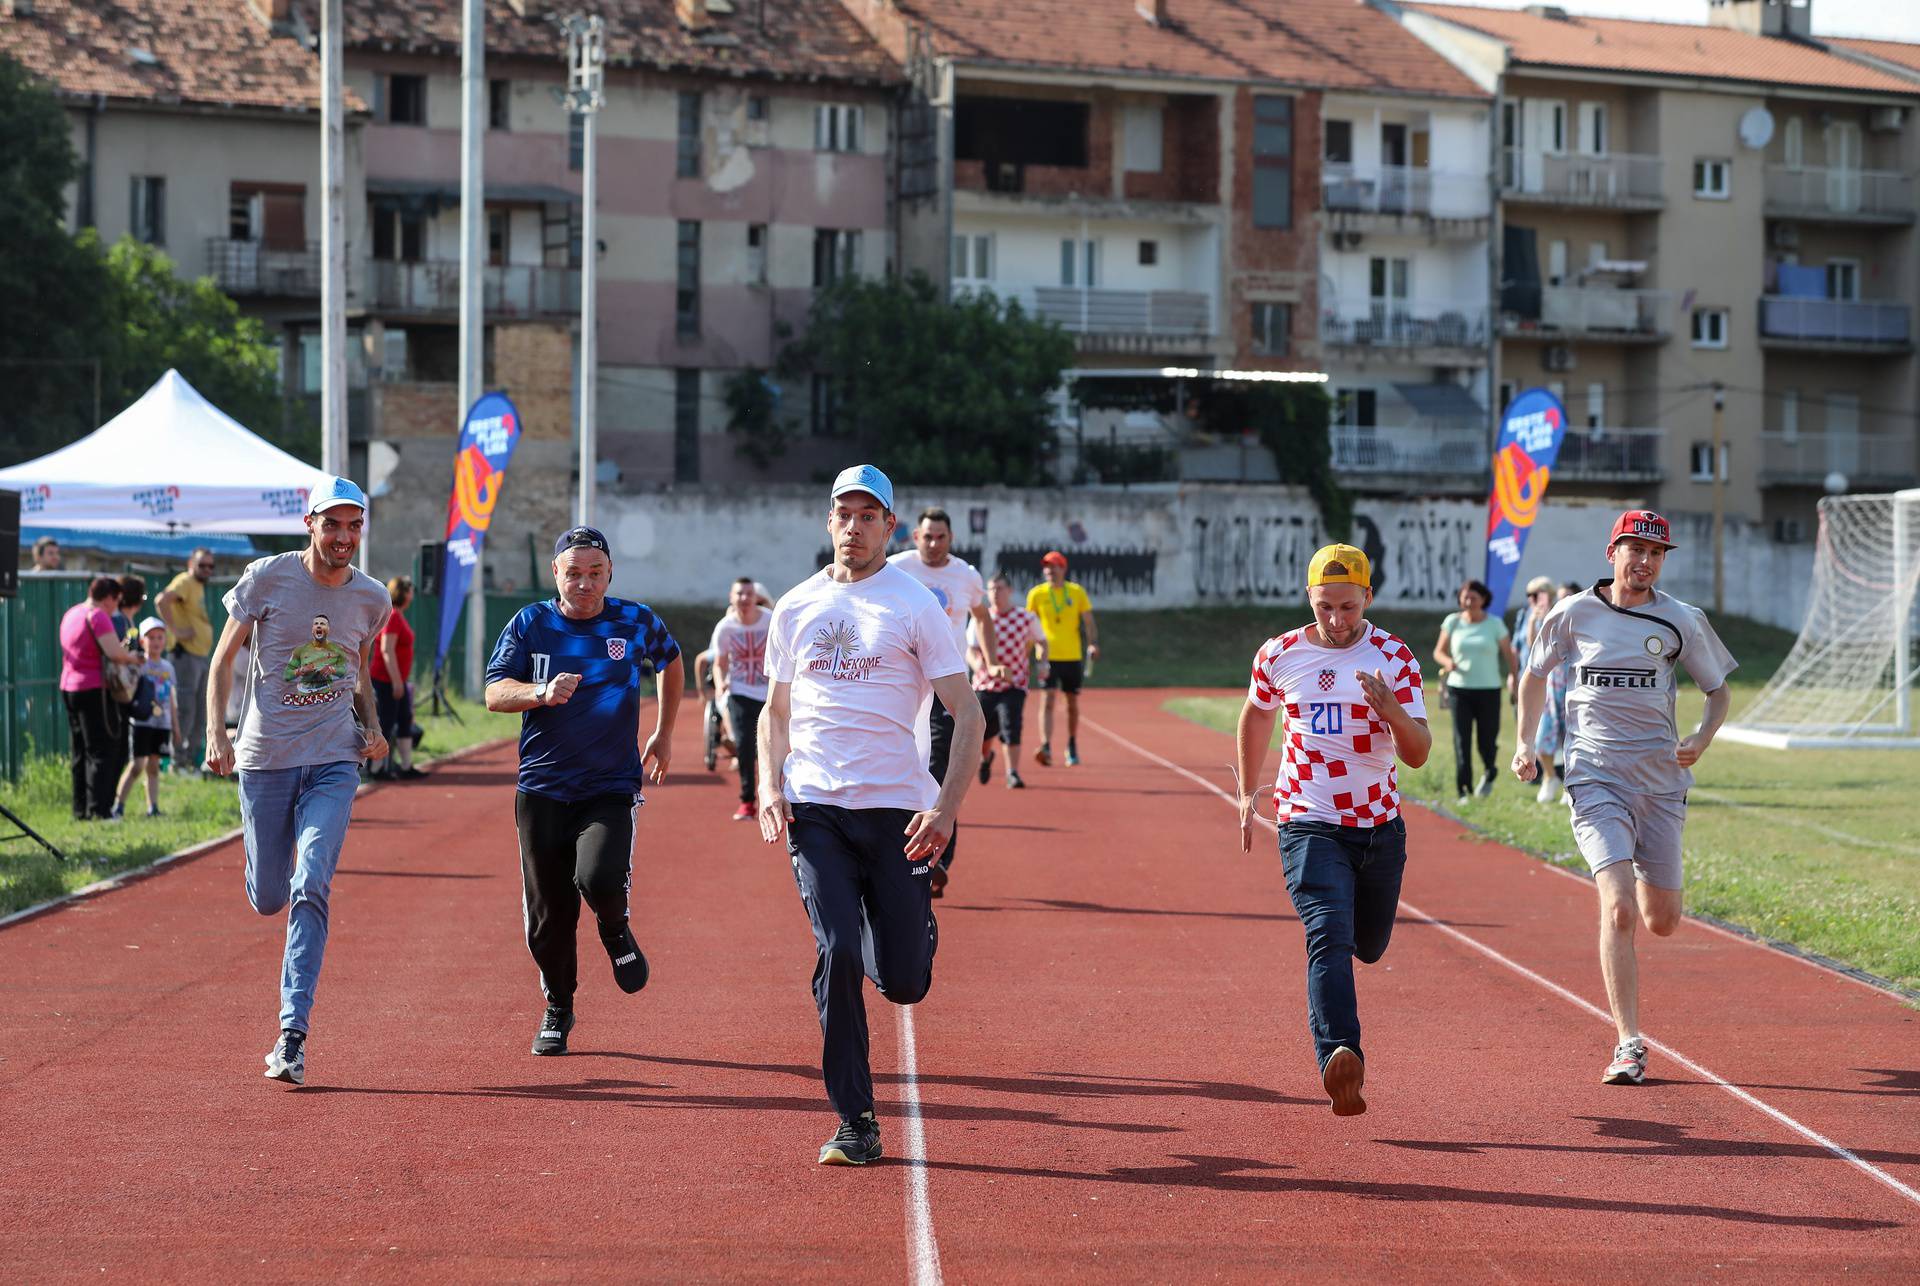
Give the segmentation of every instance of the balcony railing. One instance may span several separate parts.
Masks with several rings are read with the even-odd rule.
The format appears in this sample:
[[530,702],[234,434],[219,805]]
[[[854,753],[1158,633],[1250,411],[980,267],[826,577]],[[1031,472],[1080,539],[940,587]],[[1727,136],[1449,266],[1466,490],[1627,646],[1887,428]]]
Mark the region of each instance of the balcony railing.
[[1361,166],[1331,162],[1322,168],[1323,204],[1328,211],[1358,213],[1434,216],[1444,218],[1485,218],[1490,212],[1485,174],[1458,173],[1411,166]]
[[1476,424],[1447,427],[1362,426],[1335,424],[1329,428],[1334,468],[1353,473],[1470,476],[1484,474],[1489,464],[1487,432]]
[[1505,327],[1507,334],[1537,333],[1550,336],[1635,337],[1655,338],[1667,334],[1671,295],[1665,291],[1624,288],[1549,286],[1541,290],[1541,314],[1537,321],[1508,317]]
[[222,238],[207,239],[207,271],[226,294],[234,296],[317,297],[320,292],[321,277],[319,243],[310,241],[301,249],[271,247],[259,241]]
[[1911,344],[1910,306],[1902,303],[1779,296],[1764,296],[1760,302],[1760,336],[1764,339],[1848,345],[1907,345]]
[[1568,428],[1551,473],[1557,478],[1596,481],[1626,481],[1657,480],[1664,475],[1659,455],[1664,435],[1658,428]]
[[1792,213],[1807,216],[1835,215],[1851,218],[1912,220],[1916,212],[1913,176],[1899,172],[1800,167],[1768,166],[1765,173],[1765,203],[1769,213]]
[[1761,433],[1761,474],[1764,481],[1821,484],[1830,474],[1839,473],[1853,483],[1872,479],[1910,485],[1916,474],[1916,444],[1913,435],[1876,435],[1817,433],[1784,434],[1777,432]]
[[1388,348],[1477,347],[1487,343],[1487,309],[1482,305],[1451,301],[1370,300],[1334,301],[1322,307],[1321,336],[1324,343]]
[[1509,195],[1572,204],[1603,206],[1656,205],[1664,200],[1663,159],[1656,155],[1613,153],[1598,155],[1529,152],[1507,147],[1502,156],[1502,189]]
[[1083,335],[1163,337],[1173,339],[1207,339],[1214,333],[1212,299],[1207,293],[1067,287],[1034,287],[998,292],[1019,299],[1030,311],[1070,332]]
[[[452,313],[459,308],[460,268],[458,261],[370,261],[367,265],[367,304],[372,309],[408,313]],[[576,314],[579,308],[580,278],[578,269],[509,264],[484,268],[483,311],[504,316],[562,316]]]

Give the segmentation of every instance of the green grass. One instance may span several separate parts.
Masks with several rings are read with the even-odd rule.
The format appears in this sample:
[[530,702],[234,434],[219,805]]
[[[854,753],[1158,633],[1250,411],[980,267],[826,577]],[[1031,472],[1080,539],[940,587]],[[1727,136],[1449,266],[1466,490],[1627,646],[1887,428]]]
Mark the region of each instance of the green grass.
[[[1721,740],[1697,767],[1685,836],[1688,907],[1767,937],[1853,966],[1909,989],[1920,989],[1920,793],[1912,789],[1920,757],[1904,752],[1825,750],[1775,751]],[[1451,714],[1439,710],[1430,715],[1436,748],[1424,768],[1401,771],[1402,788],[1411,797],[1446,807],[1491,840],[1539,852],[1572,869],[1585,870],[1573,847],[1564,806],[1543,806],[1503,769],[1514,741],[1510,706],[1502,716],[1502,777],[1492,797],[1455,804]],[[1752,700],[1784,656],[1793,636],[1749,621],[1728,617],[1718,623],[1723,638],[1743,665],[1733,678],[1735,714]],[[1243,699],[1237,694],[1172,700],[1169,711],[1230,734]],[[1437,615],[1428,627],[1405,634],[1424,658],[1439,624]],[[1683,728],[1698,718],[1699,697],[1682,699]]]
[[[58,847],[69,859],[62,864],[24,837],[0,842],[0,916],[34,905],[230,831],[241,823],[234,780],[162,775],[159,795],[161,818],[145,819],[143,785],[137,782],[128,802],[129,818],[119,823],[75,822],[70,816],[71,782],[68,758],[42,755],[30,758],[17,786],[0,786],[0,802]],[[458,707],[465,722],[456,724],[448,718],[419,717],[425,734],[420,762],[481,742],[518,734],[519,715],[495,715],[463,702]],[[0,831],[12,829],[0,816]]]

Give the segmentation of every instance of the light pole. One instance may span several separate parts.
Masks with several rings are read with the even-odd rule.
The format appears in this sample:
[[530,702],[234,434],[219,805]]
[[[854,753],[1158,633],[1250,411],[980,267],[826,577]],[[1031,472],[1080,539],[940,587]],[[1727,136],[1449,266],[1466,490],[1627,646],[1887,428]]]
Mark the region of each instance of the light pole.
[[[462,7],[461,119],[462,123],[458,393],[459,400],[454,427],[456,435],[484,389],[484,334],[485,256],[484,137],[486,125],[485,0],[464,0]],[[468,590],[466,633],[465,684],[468,697],[477,697],[482,690],[487,652],[483,555],[475,558]]]
[[597,245],[597,115],[604,103],[604,24],[601,16],[572,14],[560,20],[567,39],[568,86],[564,100],[569,112],[582,118],[582,220],[579,373],[579,486],[576,521],[583,525],[593,522],[597,479],[596,409],[597,397],[597,308],[596,287]]
[[343,0],[321,0],[320,19],[322,151],[321,164],[322,192],[321,367],[322,470],[341,477],[349,473],[346,395],[345,252],[343,81]]

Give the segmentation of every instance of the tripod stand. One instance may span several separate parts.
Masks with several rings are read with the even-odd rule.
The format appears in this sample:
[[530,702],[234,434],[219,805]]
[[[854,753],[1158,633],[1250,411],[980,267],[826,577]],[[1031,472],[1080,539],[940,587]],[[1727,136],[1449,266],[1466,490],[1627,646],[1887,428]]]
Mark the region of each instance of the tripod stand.
[[16,833],[9,835],[0,835],[0,842],[7,842],[22,838],[29,839],[46,849],[57,861],[66,862],[66,857],[57,847],[26,824],[20,817],[5,806],[0,804],[0,816],[17,828]]
[[429,706],[429,714],[436,716],[445,715],[457,723],[464,723],[444,689],[444,666],[436,665],[433,675]]

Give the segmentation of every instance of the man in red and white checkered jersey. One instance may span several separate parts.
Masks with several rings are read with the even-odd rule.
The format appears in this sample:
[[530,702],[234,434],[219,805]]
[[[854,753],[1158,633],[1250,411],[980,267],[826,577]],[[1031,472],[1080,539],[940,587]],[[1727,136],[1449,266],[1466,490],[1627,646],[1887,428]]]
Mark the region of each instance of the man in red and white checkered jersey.
[[1046,641],[1037,616],[1014,601],[1011,583],[1004,574],[996,574],[988,583],[990,618],[998,663],[990,663],[979,644],[977,621],[971,625],[968,659],[973,675],[972,682],[987,722],[978,779],[983,785],[990,780],[996,740],[1003,741],[1009,754],[1005,785],[1012,790],[1026,786],[1018,771],[1020,746],[1031,659],[1036,653],[1045,661]]
[[1284,875],[1308,942],[1308,1015],[1323,1082],[1336,1116],[1364,1113],[1364,1067],[1352,959],[1375,963],[1385,953],[1394,925],[1405,858],[1405,826],[1400,814],[1395,757],[1419,768],[1431,749],[1418,662],[1405,643],[1364,619],[1372,600],[1370,560],[1356,547],[1334,543],[1319,550],[1310,563],[1307,582],[1314,622],[1269,641],[1258,651],[1237,734],[1241,850],[1250,852],[1258,782],[1276,719],[1284,708],[1286,725],[1282,761],[1273,792]]

